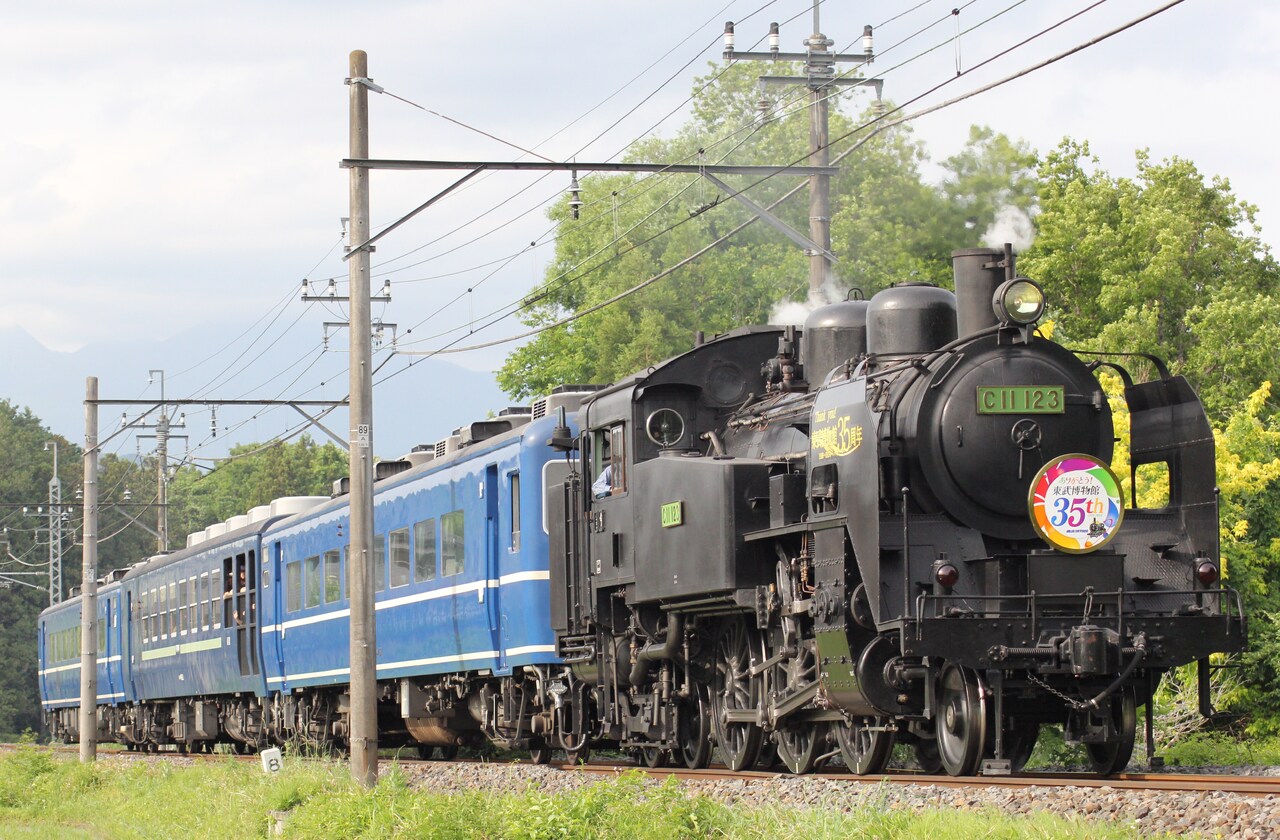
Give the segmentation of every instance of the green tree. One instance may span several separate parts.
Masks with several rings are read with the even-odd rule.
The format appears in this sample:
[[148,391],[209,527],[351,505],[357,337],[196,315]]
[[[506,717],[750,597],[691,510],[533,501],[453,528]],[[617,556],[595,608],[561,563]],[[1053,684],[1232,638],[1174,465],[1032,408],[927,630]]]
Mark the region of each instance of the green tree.
[[[45,517],[24,515],[23,506],[30,512],[47,501],[53,466],[53,452],[44,448],[47,441],[59,443],[59,478],[68,490],[79,483],[74,469],[79,465],[79,449],[50,432],[30,410],[0,399],[0,475],[5,476],[0,488],[0,527],[4,527],[4,548],[0,552],[0,570],[30,572],[42,568],[48,555]],[[12,736],[40,726],[37,681],[37,651],[36,618],[48,603],[49,593],[18,584],[0,588],[0,665],[7,677],[0,684],[0,736]],[[12,578],[47,588],[47,580],[25,575]],[[35,563],[35,567],[12,561],[10,555],[25,563]],[[67,585],[79,579],[77,574]]]
[[[582,178],[582,218],[573,221],[566,197],[551,209],[550,217],[561,224],[556,252],[544,283],[527,298],[526,323],[540,328],[591,309],[570,324],[548,328],[508,357],[497,378],[512,396],[525,399],[565,382],[610,382],[689,348],[695,331],[714,333],[751,323],[765,323],[779,303],[807,298],[808,264],[802,251],[765,224],[753,224],[666,279],[598,310],[593,309],[694,253],[753,217],[745,208],[696,176],[648,176],[599,175]],[[838,257],[832,298],[854,285],[868,294],[899,280],[921,279],[950,283],[949,251],[974,243],[978,234],[964,225],[972,214],[987,219],[1003,201],[1029,207],[1028,173],[1034,158],[1024,147],[986,129],[975,130],[965,151],[942,165],[950,175],[946,188],[925,184],[920,172],[927,154],[905,125],[871,136],[856,117],[833,107],[830,131],[842,169],[832,182],[832,246]],[[696,81],[693,114],[672,138],[646,140],[632,148],[628,160],[752,164],[805,162],[809,143],[803,95],[785,91],[772,120],[758,120],[758,68],[735,64]],[[794,177],[780,176],[756,182],[742,176],[723,179],[734,189],[747,189],[750,199],[767,206],[798,184]],[[773,211],[795,229],[808,231],[807,195],[803,190]]]
[[[1150,353],[1166,358],[1198,387],[1211,414],[1220,423],[1264,381],[1280,373],[1270,346],[1280,335],[1275,297],[1280,288],[1280,269],[1258,236],[1255,207],[1237,198],[1224,178],[1206,179],[1191,162],[1175,157],[1156,164],[1145,151],[1138,151],[1136,178],[1115,177],[1102,170],[1086,144],[1066,139],[1040,166],[1041,188],[1036,242],[1020,259],[1023,272],[1046,281],[1060,331],[1069,344],[1123,352]],[[1242,336],[1252,336],[1245,346],[1238,346]]]
[[307,435],[297,441],[265,446],[251,443],[233,447],[227,460],[207,475],[194,467],[184,467],[177,472],[170,486],[171,514],[170,531],[177,536],[197,531],[280,497],[298,495],[329,495],[334,480],[347,474],[347,454],[332,443],[318,445]]
[[987,127],[972,125],[965,149],[941,163],[947,175],[940,187],[949,216],[945,232],[949,236],[951,249],[978,246],[984,233],[992,227],[1002,210],[1013,207],[1028,219],[1038,210],[1040,179],[1037,171],[1038,155],[1025,141],[1014,140]]

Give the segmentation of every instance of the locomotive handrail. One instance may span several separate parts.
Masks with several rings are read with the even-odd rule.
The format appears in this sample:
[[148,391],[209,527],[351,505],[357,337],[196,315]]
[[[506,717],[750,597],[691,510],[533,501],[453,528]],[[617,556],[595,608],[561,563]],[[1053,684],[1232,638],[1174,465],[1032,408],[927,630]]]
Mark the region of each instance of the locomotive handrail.
[[[1061,601],[1085,597],[1090,593],[1040,593],[1033,591],[1025,595],[940,595],[929,593],[921,593],[918,598],[918,620],[924,620],[924,611],[931,602],[938,605],[948,602],[1023,601],[1030,608],[1026,611],[997,610],[995,618],[1009,617],[1028,618],[1034,623],[1039,619],[1037,604],[1046,600]],[[1236,616],[1244,618],[1242,598],[1238,590],[1227,586],[1215,589],[1135,591],[1125,589],[1103,592],[1092,592],[1094,598],[1118,598],[1118,612],[1114,617],[1120,621],[1127,615],[1132,618],[1132,611],[1125,611],[1123,600],[1131,597],[1134,601],[1177,596],[1216,596],[1224,599],[1224,609],[1215,618],[1230,619]],[[994,616],[985,614],[953,616],[958,619],[969,618],[988,619]],[[935,610],[934,619],[953,617],[938,614]]]
[[1151,362],[1156,368],[1161,380],[1167,380],[1171,378],[1171,373],[1166,363],[1156,355],[1139,352],[1122,352],[1100,351],[1072,348],[1063,348],[1078,356],[1112,357],[1121,358],[1141,358]]

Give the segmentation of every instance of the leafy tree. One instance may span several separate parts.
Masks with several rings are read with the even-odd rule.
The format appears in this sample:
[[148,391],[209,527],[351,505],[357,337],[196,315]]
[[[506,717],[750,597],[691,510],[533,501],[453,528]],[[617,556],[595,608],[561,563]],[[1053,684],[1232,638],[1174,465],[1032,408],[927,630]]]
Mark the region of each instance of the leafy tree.
[[307,435],[297,441],[264,447],[260,444],[245,444],[232,448],[227,460],[211,473],[205,474],[192,466],[179,469],[172,482],[169,493],[171,502],[170,530],[173,534],[180,535],[197,531],[280,497],[296,495],[329,495],[334,480],[347,474],[348,459],[346,453],[333,444],[318,445]]
[[[1236,198],[1224,178],[1207,181],[1191,162],[1176,157],[1155,164],[1144,151],[1138,152],[1136,178],[1114,177],[1102,170],[1086,144],[1066,139],[1040,166],[1041,188],[1036,242],[1020,259],[1023,272],[1046,280],[1062,334],[1070,345],[1162,355],[1199,387],[1210,412],[1220,422],[1265,380],[1278,373],[1270,342],[1280,338],[1275,294],[1280,288],[1280,269],[1258,236],[1255,207]],[[1239,337],[1251,334],[1263,339],[1238,348]]]
[[[964,223],[975,215],[985,226],[1003,201],[1030,207],[1032,192],[1028,184],[1034,158],[1025,147],[987,129],[974,130],[967,150],[942,164],[950,176],[946,188],[929,186],[920,175],[927,153],[904,126],[870,136],[857,119],[833,107],[829,132],[834,139],[850,135],[833,146],[833,155],[842,156],[840,173],[832,181],[832,247],[838,256],[832,300],[854,285],[869,294],[896,281],[918,279],[950,283],[949,251],[975,243],[981,232]],[[498,375],[499,383],[517,399],[536,395],[565,382],[610,382],[688,349],[696,330],[714,334],[746,324],[767,322],[776,305],[808,296],[808,269],[805,254],[765,224],[753,224],[666,279],[565,325],[550,328],[510,355]],[[556,253],[543,285],[527,299],[526,324],[542,327],[605,303],[666,267],[670,267],[753,217],[744,207],[694,176],[606,176],[583,178],[581,219],[572,220],[567,197],[550,209],[551,218],[561,223]],[[759,121],[757,69],[735,64],[697,81],[692,117],[671,139],[649,139],[633,148],[628,160],[755,164],[805,162],[809,143],[803,96],[787,91],[771,120]],[[723,180],[767,206],[796,186],[796,179],[782,175],[756,183],[743,176]],[[796,229],[809,230],[805,192],[772,211]]]
[[[33,508],[46,502],[53,465],[53,451],[43,449],[46,441],[59,442],[59,476],[66,488],[76,486],[79,449],[50,432],[30,410],[0,399],[0,475],[5,476],[0,488],[0,527],[5,528],[5,548],[0,551],[0,569],[7,572],[35,570],[10,560],[10,555],[28,563],[43,564],[47,556],[46,519],[24,515],[23,507]],[[37,645],[36,620],[40,611],[48,605],[48,594],[19,584],[0,589],[0,664],[7,676],[0,684],[0,736],[11,736],[40,726],[36,676]],[[14,578],[44,586],[48,583],[38,578],[23,576]]]
[[946,233],[953,237],[950,248],[977,247],[984,233],[992,227],[1002,210],[1013,207],[1029,219],[1038,209],[1040,180],[1037,170],[1038,156],[1025,141],[1014,140],[987,127],[973,125],[966,146],[960,153],[943,161],[942,166],[948,173],[940,187],[950,216]]

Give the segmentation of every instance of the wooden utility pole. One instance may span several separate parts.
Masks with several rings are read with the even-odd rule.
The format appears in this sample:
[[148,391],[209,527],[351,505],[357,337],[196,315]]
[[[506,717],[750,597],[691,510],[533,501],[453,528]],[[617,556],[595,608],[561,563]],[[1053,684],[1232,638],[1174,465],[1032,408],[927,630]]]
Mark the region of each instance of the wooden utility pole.
[[[359,243],[357,252],[349,257],[350,338],[349,359],[350,426],[349,447],[351,549],[347,575],[350,604],[350,770],[354,779],[368,788],[376,784],[378,773],[376,641],[373,577],[372,572],[373,522],[372,405],[370,271],[370,212],[369,169],[357,166],[350,168],[350,243]],[[348,85],[350,89],[350,157],[357,159],[369,158],[367,53],[358,49],[350,54]]]
[[81,692],[79,716],[80,758],[82,762],[93,762],[96,757],[97,713],[96,709],[97,689],[97,577],[96,573],[98,528],[98,379],[91,376],[86,381],[85,417],[86,425],[84,457],[83,502],[83,542],[81,598]]

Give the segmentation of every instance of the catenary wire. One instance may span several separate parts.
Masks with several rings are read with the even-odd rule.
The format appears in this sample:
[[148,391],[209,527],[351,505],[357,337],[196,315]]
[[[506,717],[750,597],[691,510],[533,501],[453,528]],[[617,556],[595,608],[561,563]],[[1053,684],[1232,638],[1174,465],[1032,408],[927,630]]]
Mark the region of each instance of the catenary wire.
[[[881,122],[868,136],[861,139],[857,145],[841,154],[846,155],[886,129],[950,106],[1015,80],[1057,62],[1137,25],[1183,2],[1183,0],[1172,0],[1162,6],[1078,45],[979,88],[893,121],[885,121],[888,114],[832,140],[830,145],[845,139],[862,129]],[[568,324],[624,299],[674,272],[730,238],[755,221],[752,217],[724,235],[675,264],[613,297],[566,317],[514,336],[465,347],[453,347],[456,341],[421,359],[437,355],[474,351],[515,341]],[[1105,2],[1099,1],[979,63],[917,96],[890,112],[895,113],[953,81],[999,58]],[[800,185],[769,206],[773,207],[800,191]],[[384,377],[379,383],[384,382],[412,367],[412,363]],[[685,224],[686,219],[671,227]]]

